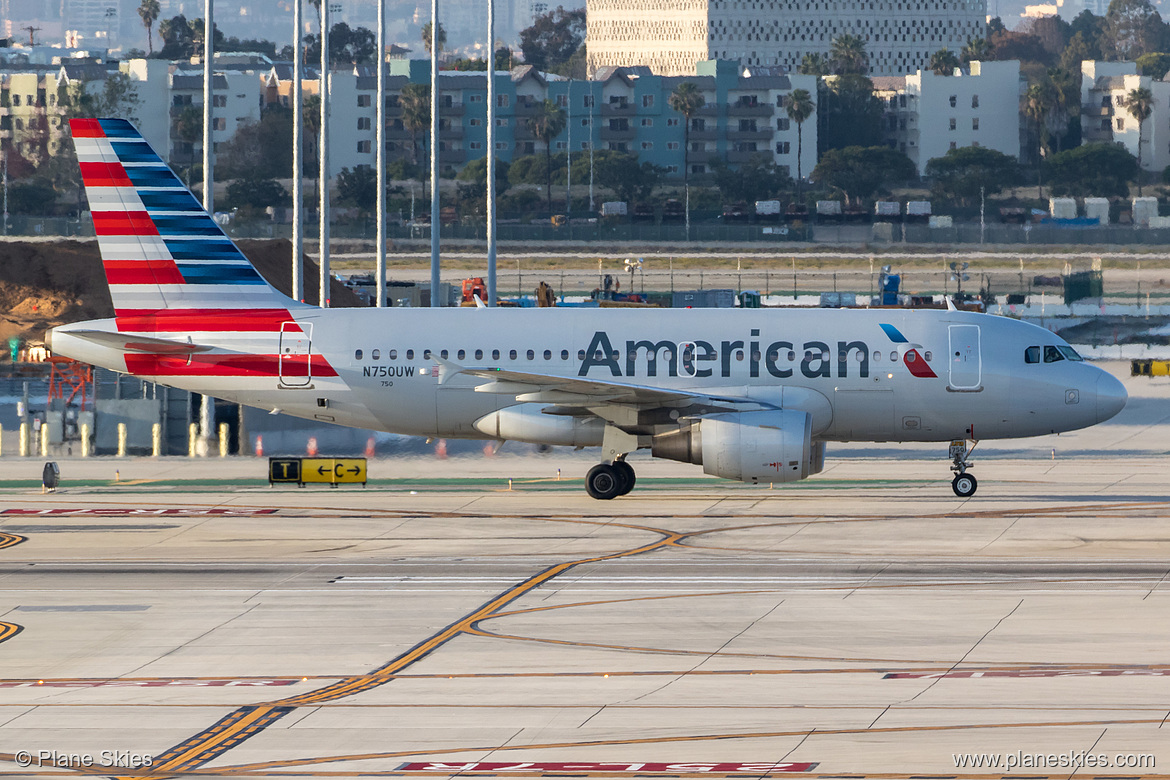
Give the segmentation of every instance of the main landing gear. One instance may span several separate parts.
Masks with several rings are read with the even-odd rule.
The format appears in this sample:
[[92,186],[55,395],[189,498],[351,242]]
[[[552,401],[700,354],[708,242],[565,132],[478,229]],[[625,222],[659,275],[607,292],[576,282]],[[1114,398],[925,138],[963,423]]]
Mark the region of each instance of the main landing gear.
[[955,494],[962,498],[968,498],[974,495],[979,484],[974,476],[966,470],[972,466],[969,455],[978,442],[973,442],[969,450],[965,440],[956,440],[951,442],[948,455],[952,458],[953,462],[950,470],[956,474],[951,483]]
[[633,468],[623,460],[616,460],[612,464],[602,463],[595,466],[587,473],[585,481],[586,491],[592,498],[604,500],[612,499],[629,493],[633,488],[636,482],[636,476]]

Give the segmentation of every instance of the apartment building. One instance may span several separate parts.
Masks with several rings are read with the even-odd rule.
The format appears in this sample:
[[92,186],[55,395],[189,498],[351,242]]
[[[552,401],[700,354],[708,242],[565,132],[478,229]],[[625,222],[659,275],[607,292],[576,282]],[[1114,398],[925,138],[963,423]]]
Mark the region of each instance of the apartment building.
[[886,143],[908,155],[922,175],[929,160],[946,154],[947,150],[970,146],[982,146],[1019,158],[1021,146],[1020,100],[1024,90],[1018,61],[973,62],[965,69],[956,69],[952,75],[941,75],[922,70],[908,76],[875,78],[875,95],[883,101],[883,129]]
[[[1170,165],[1170,82],[1139,75],[1134,62],[1115,62],[1083,61],[1082,66],[1081,114],[1083,142],[1121,143],[1133,156],[1140,157],[1142,169],[1149,171],[1160,171]],[[1140,127],[1127,106],[1130,93],[1139,88],[1149,89],[1153,98],[1152,113]]]
[[727,59],[749,66],[779,65],[794,73],[806,54],[829,55],[833,40],[844,34],[858,35],[866,41],[872,75],[899,75],[928,67],[931,54],[943,48],[958,52],[971,39],[986,36],[987,0],[877,0],[861,2],[830,0],[587,0],[587,45],[589,73],[608,66],[647,66],[657,73],[670,76],[692,73],[697,61]]

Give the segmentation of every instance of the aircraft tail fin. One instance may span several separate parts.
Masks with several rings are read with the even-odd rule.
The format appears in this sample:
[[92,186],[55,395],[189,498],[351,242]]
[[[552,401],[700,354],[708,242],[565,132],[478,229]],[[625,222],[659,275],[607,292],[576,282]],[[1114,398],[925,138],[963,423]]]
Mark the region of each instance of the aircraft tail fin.
[[194,331],[281,331],[281,323],[291,319],[289,308],[302,306],[270,286],[131,123],[121,119],[71,119],[70,125],[120,331],[159,333],[188,333]]

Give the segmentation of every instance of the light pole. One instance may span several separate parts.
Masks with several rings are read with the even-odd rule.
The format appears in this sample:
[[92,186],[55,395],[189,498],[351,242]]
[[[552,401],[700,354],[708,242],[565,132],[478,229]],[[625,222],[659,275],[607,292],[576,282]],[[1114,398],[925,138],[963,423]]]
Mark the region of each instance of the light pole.
[[386,302],[386,218],[385,181],[386,171],[384,130],[385,126],[385,31],[386,21],[385,0],[377,0],[377,55],[376,59],[377,73],[375,98],[377,102],[375,142],[376,146],[376,174],[377,186],[376,209],[377,221],[376,244],[376,285],[377,307],[384,307]]
[[303,236],[304,225],[303,178],[304,163],[303,156],[303,93],[302,89],[303,59],[302,37],[303,33],[303,0],[293,0],[294,13],[293,66],[291,93],[293,116],[293,172],[292,279],[292,298],[300,302],[304,301]]
[[332,4],[327,0],[321,5],[320,38],[321,47],[320,68],[320,100],[319,175],[320,186],[319,199],[319,306],[324,308],[329,306],[329,278],[330,274],[329,259],[330,223],[330,175],[328,161],[329,98],[330,94],[329,61],[329,14]]
[[439,168],[439,101],[438,78],[439,34],[438,0],[431,0],[431,121],[430,134],[431,146],[430,167],[431,189],[431,294],[430,307],[437,307],[441,305],[439,297],[440,273],[440,217],[438,176]]
[[495,57],[495,21],[494,0],[487,0],[487,37],[489,45],[487,76],[486,157],[486,227],[487,249],[487,306],[492,307],[496,306],[497,296],[496,200],[495,161]]
[[214,215],[213,170],[214,163],[212,153],[214,145],[212,135],[214,91],[213,90],[214,27],[213,14],[213,0],[204,0],[204,54],[203,87],[204,104],[203,109],[203,206],[208,213]]

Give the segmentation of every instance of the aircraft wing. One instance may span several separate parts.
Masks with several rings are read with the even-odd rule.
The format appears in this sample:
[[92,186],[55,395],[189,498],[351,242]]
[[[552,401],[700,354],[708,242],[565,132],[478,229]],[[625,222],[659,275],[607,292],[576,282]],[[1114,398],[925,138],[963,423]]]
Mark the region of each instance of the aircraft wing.
[[463,367],[440,359],[440,383],[444,383],[457,374],[482,378],[489,381],[476,387],[475,391],[513,396],[519,401],[588,408],[606,405],[621,405],[644,409],[667,407],[680,408],[700,406],[713,411],[770,408],[767,404],[745,398],[709,395],[687,390],[675,390],[644,385],[518,371],[496,368]]

